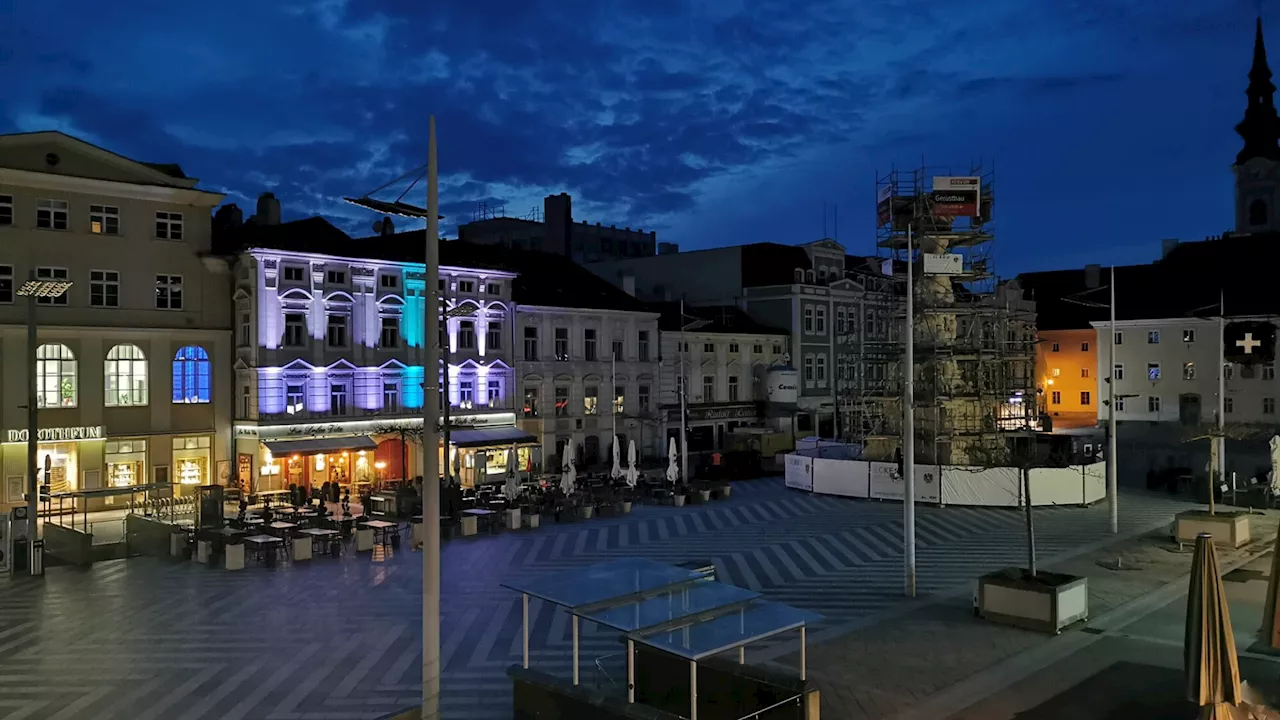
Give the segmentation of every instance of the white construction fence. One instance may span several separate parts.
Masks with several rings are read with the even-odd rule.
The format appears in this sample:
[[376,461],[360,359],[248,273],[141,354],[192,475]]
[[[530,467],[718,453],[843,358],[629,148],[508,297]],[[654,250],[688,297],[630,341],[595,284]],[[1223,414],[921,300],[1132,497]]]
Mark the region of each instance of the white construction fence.
[[[787,454],[785,466],[785,482],[788,487],[809,492],[845,497],[903,501],[905,484],[895,464],[889,463],[815,457],[799,454]],[[916,464],[914,494],[917,502],[944,505],[1018,507],[1023,505],[1023,493],[1018,469],[1006,467],[989,468],[962,466]],[[1035,468],[1030,470],[1030,491],[1033,506],[1062,505],[1087,505],[1104,499],[1106,491],[1105,462],[1086,465],[1075,465],[1062,468]]]

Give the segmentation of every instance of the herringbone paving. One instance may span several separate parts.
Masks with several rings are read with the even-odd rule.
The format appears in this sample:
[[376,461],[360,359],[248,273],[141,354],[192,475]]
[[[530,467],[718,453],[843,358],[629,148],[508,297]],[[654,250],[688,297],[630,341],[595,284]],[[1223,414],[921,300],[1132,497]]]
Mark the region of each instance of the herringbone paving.
[[[97,564],[90,570],[54,568],[43,579],[0,581],[0,718],[263,719],[375,718],[419,701],[421,555],[403,549],[230,573],[190,563],[137,559]],[[641,556],[663,561],[712,560],[720,580],[761,591],[766,597],[822,613],[834,627],[902,604],[902,505],[814,496],[787,490],[778,478],[735,483],[733,498],[684,508],[638,506],[632,515],[445,542],[442,560],[443,713],[446,718],[509,718],[510,688],[504,670],[521,659],[519,596],[498,586],[508,579],[627,556]],[[1025,538],[1021,513],[1012,509],[917,508],[918,577],[922,594],[953,590],[985,571],[1022,562]],[[1106,508],[1047,507],[1036,511],[1038,548],[1045,559],[1102,538],[1107,524]],[[568,676],[570,669],[570,624],[567,615],[535,600],[531,604],[531,665]],[[1184,506],[1168,497],[1138,494],[1123,497],[1122,526],[1147,527]],[[592,660],[618,652],[616,633],[582,625],[583,682],[603,681]],[[616,663],[603,663],[616,680]]]

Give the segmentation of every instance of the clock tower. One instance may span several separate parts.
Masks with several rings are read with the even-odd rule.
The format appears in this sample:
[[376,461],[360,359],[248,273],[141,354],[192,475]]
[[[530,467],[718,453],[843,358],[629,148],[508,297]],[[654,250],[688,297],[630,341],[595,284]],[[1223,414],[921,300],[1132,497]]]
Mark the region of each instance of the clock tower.
[[1268,65],[1262,30],[1262,20],[1257,18],[1254,49],[1247,90],[1247,105],[1243,120],[1234,128],[1245,143],[1232,166],[1235,176],[1236,232],[1257,232],[1280,231],[1280,128],[1280,122],[1274,102],[1276,87],[1272,82],[1272,74]]

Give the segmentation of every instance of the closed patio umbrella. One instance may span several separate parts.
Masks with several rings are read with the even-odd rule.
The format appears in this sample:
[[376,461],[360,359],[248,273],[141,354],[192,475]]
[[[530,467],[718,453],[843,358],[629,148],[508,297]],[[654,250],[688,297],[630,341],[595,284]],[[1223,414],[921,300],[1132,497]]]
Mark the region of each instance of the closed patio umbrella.
[[520,492],[520,487],[517,476],[516,464],[517,462],[517,454],[515,449],[511,447],[508,451],[506,480],[504,488],[504,494],[509,501],[515,501]]
[[630,440],[628,448],[628,467],[626,473],[626,482],[629,487],[634,488],[637,484],[639,473],[637,466],[637,451],[634,439]]
[[1226,597],[1211,536],[1205,532],[1197,536],[1187,602],[1187,613],[1184,642],[1184,668],[1188,700],[1202,707],[1200,718],[1222,720],[1233,717],[1233,710],[1241,701],[1241,685],[1235,644]]
[[562,472],[561,489],[566,495],[572,493],[575,487],[576,473],[573,460],[574,456],[573,449],[573,440],[571,438],[566,441],[563,452],[562,461]]
[[1277,614],[1280,604],[1277,600],[1280,599],[1280,535],[1278,535],[1271,565],[1267,592],[1265,599],[1262,623],[1259,634],[1259,641],[1272,649],[1280,649],[1280,618]]
[[612,445],[612,456],[613,464],[611,469],[610,478],[616,481],[621,478],[623,474],[620,455],[621,452],[617,437],[615,434]]
[[668,458],[669,462],[666,474],[667,481],[675,485],[679,477],[678,456],[675,437],[672,437],[669,442]]

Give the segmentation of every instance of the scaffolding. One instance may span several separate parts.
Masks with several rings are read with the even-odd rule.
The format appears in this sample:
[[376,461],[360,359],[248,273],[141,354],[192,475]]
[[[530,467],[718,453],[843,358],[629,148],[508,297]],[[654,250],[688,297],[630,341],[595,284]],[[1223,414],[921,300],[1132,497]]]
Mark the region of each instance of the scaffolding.
[[[1024,300],[1016,284],[999,282],[994,272],[994,172],[973,165],[963,174],[940,168],[923,166],[912,170],[893,170],[877,179],[877,247],[887,275],[899,278],[910,267],[914,278],[914,420],[917,463],[975,465],[1005,450],[1010,432],[1024,434],[1035,422],[1034,372],[1035,328],[1034,304]],[[889,357],[883,379],[869,377],[854,404],[854,430],[861,430],[865,457],[884,461],[901,457],[903,365],[905,353],[905,282],[896,285],[895,331],[883,354]]]

